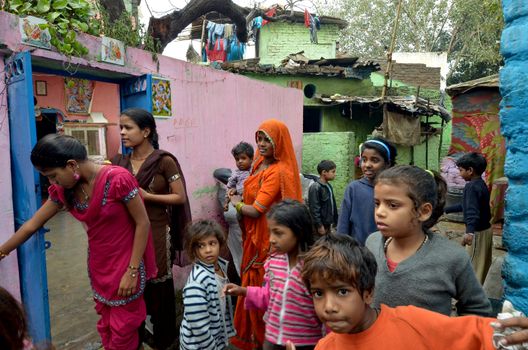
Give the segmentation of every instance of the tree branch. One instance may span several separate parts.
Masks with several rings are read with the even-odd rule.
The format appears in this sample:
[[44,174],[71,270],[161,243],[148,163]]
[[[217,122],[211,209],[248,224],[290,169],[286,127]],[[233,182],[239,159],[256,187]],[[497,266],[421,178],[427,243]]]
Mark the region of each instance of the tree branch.
[[196,19],[210,12],[216,11],[231,19],[236,26],[236,34],[240,42],[247,42],[248,38],[248,31],[247,26],[248,20],[245,16],[250,12],[246,9],[237,5],[230,0],[192,0],[184,8],[179,11],[175,11],[169,14],[159,18],[150,17],[148,32],[153,38],[158,40],[160,44],[160,52],[173,40],[177,37],[179,33]]
[[99,0],[100,5],[105,9],[108,14],[110,22],[111,23],[115,22],[121,15],[122,13],[126,11],[125,6],[123,0]]

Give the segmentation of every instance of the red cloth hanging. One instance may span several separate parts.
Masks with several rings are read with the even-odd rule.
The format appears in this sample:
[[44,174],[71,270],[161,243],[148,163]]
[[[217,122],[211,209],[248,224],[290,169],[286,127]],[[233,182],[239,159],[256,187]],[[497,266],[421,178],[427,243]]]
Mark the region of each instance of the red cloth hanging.
[[[264,13],[268,17],[274,17],[276,13],[276,7],[274,7],[271,9]],[[268,23],[270,21],[263,19],[262,24],[262,26]]]
[[225,51],[224,44],[224,38],[220,38],[215,41],[215,42],[213,46],[213,49],[209,49],[209,43],[207,43],[206,47],[206,51],[208,59],[211,62],[219,61],[220,62],[225,62],[227,57],[227,52]]
[[304,24],[306,28],[310,27],[310,14],[308,10],[309,9],[305,9],[304,14]]

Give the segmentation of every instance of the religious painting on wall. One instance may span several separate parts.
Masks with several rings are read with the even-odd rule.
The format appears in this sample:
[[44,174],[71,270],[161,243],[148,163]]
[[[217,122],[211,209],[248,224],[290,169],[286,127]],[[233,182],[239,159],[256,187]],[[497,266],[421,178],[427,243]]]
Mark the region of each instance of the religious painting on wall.
[[118,40],[112,38],[106,37],[102,37],[101,57],[101,61],[110,63],[114,64],[123,65],[125,64],[125,50],[124,43]]
[[154,117],[161,118],[168,118],[172,116],[171,89],[170,84],[170,80],[162,78],[156,77],[152,77],[152,97],[153,113]]
[[91,108],[91,104],[94,91],[94,82],[89,80],[73,78],[65,78],[65,108],[67,113],[82,114],[89,114]]
[[30,16],[25,17],[21,17],[19,20],[19,27],[21,35],[21,39],[23,43],[34,46],[47,49],[51,49],[51,36],[47,27],[47,21],[43,19],[36,17]]

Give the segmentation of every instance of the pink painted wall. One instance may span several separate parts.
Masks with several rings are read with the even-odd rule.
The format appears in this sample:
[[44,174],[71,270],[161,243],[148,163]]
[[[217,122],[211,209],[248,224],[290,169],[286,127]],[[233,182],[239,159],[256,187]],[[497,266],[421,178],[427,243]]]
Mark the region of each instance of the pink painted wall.
[[[124,67],[96,61],[100,51],[100,38],[84,35],[80,39],[91,50],[87,58],[71,58],[69,63],[106,72],[117,72],[135,76],[151,73],[171,80],[173,114],[171,118],[157,120],[161,147],[175,154],[179,159],[186,179],[194,218],[220,216],[221,212],[215,199],[216,189],[212,173],[216,168],[225,167],[234,168],[234,161],[230,153],[232,146],[242,140],[254,143],[254,134],[259,124],[265,119],[276,118],[283,120],[289,127],[299,161],[301,157],[303,99],[302,90],[280,87],[241,76],[161,56],[158,63],[153,61],[150,53],[132,48],[126,49],[126,63]],[[0,41],[14,51],[30,49],[21,44],[17,17],[0,11]],[[13,218],[11,204],[11,184],[8,170],[0,175],[0,192],[6,194],[0,204],[0,227],[13,227]],[[9,136],[6,123],[0,132],[0,164],[9,164]],[[93,109],[110,107],[109,120],[118,115],[119,101],[103,92],[104,97],[100,103],[94,101]],[[67,58],[55,52],[33,48],[32,57],[61,62]],[[108,148],[110,157],[119,151],[119,136],[117,127],[112,127],[108,134],[109,143]],[[15,265],[6,266],[3,261],[0,265],[0,284],[7,285],[4,279],[8,270],[17,275]],[[64,108],[64,97],[56,96],[48,102],[38,96],[39,104],[58,103]],[[7,106],[3,102],[0,106],[0,117],[5,119]],[[0,240],[5,240],[10,232],[0,231]]]
[[[0,231],[0,241],[5,241],[13,232],[6,228],[14,227],[14,221],[12,195],[12,186],[10,169],[11,165],[10,158],[10,135],[7,105],[7,97],[5,85],[4,60],[0,53],[0,162],[1,166],[0,177],[0,192],[2,195],[2,200],[0,200],[0,227],[3,227]],[[20,294],[17,253],[15,251],[0,262],[0,284],[20,300]]]
[[[120,140],[112,136],[119,132],[118,126],[120,111],[120,104],[119,85],[115,84],[97,81],[94,87],[91,110],[93,112],[102,112],[111,125],[107,126],[107,147],[108,151],[118,149],[120,144]],[[33,87],[36,92],[35,80],[44,81],[47,83],[47,96],[36,96],[40,108],[54,108],[59,110],[70,120],[82,120],[87,119],[88,115],[67,114],[65,108],[65,100],[64,77],[55,75],[36,73],[33,76]]]

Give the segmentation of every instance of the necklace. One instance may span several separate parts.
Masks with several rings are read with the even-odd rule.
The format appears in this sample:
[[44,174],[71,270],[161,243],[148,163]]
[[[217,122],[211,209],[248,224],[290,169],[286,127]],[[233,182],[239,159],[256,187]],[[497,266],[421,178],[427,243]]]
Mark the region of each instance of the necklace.
[[[390,237],[385,241],[384,246],[384,251],[386,254],[389,244],[392,242],[393,238],[394,237]],[[425,234],[425,238],[424,239],[416,251],[419,251],[425,244],[428,240],[428,236],[429,235]]]
[[154,151],[150,151],[146,156],[139,158],[133,156],[133,153],[130,157],[131,160],[138,161],[143,161],[149,157],[153,152]]
[[89,198],[89,196],[85,190],[83,185],[81,183],[80,188],[81,186],[81,190],[84,196],[84,201],[87,202]]
[[[83,184],[81,183],[79,183],[80,188],[82,193],[84,196],[84,202],[88,202],[88,201],[90,197],[85,189]],[[95,168],[93,173],[87,181],[88,187],[90,184],[94,179],[98,172],[98,168]]]

